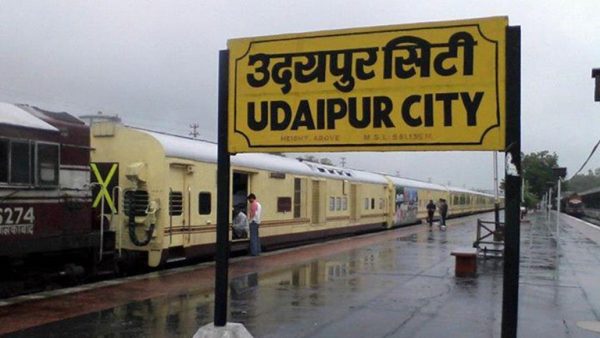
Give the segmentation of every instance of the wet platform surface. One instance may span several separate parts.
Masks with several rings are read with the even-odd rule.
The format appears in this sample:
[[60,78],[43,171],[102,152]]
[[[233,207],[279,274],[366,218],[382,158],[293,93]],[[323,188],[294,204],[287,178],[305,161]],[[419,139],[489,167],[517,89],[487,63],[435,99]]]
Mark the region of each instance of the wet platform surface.
[[[492,213],[450,220],[447,232],[441,232],[422,225],[270,253],[257,258],[242,257],[231,260],[229,321],[240,322],[256,337],[500,337],[502,288],[502,259],[478,259],[478,276],[471,278],[454,278],[454,257],[449,255],[454,248],[470,246],[474,240],[477,218],[492,219]],[[201,326],[213,320],[213,267],[209,263],[134,279],[115,285],[109,285],[75,293],[0,307],[0,333],[12,337],[189,337]],[[600,230],[566,216],[562,216],[558,253],[555,229],[555,217],[540,213],[528,216],[531,222],[522,224],[519,330],[519,337],[598,337],[599,334],[579,328],[576,322],[600,320]]]

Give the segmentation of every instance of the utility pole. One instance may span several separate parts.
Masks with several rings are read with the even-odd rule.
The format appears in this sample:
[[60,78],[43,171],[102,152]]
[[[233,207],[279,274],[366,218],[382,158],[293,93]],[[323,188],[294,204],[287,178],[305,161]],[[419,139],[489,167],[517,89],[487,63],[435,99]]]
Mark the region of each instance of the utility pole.
[[560,239],[560,224],[561,190],[561,184],[564,177],[565,179],[567,172],[567,168],[563,167],[556,167],[552,168],[554,176],[557,178],[557,195],[556,200],[557,206],[556,227],[556,231],[557,251],[560,247],[559,241]]
[[494,183],[494,211],[495,229],[497,230],[498,227],[500,222],[499,215],[499,201],[498,180],[497,153],[495,150],[493,153],[493,161]]
[[600,102],[600,68],[596,68],[592,69],[592,78],[596,79],[595,80],[595,91],[594,98],[595,102]]
[[194,138],[196,138],[198,137],[200,133],[198,132],[199,124],[198,123],[194,123],[189,125],[189,127],[193,130],[188,134]]

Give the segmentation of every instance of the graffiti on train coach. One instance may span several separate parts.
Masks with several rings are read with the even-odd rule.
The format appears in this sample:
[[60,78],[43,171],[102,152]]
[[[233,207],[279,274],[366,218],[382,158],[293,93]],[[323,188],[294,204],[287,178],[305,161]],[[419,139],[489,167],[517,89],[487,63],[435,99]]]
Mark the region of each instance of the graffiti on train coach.
[[414,188],[404,187],[400,186],[396,186],[396,198],[395,205],[394,224],[397,225],[408,223],[416,221],[417,217],[418,209],[418,190]]

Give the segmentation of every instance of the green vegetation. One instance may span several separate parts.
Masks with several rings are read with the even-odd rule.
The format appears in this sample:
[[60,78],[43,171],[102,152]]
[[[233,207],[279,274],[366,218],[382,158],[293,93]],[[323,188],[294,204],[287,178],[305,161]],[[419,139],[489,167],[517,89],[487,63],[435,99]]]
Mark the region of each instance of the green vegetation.
[[525,196],[526,202],[528,197],[528,193],[539,200],[548,190],[548,182],[556,182],[556,179],[551,168],[558,166],[558,155],[555,153],[550,154],[549,151],[542,151],[538,152],[535,152],[522,156],[522,166],[527,187]]
[[596,187],[600,187],[600,168],[596,168],[595,170],[588,170],[587,174],[579,174],[570,179],[566,182],[568,186],[568,190],[575,192],[582,192]]

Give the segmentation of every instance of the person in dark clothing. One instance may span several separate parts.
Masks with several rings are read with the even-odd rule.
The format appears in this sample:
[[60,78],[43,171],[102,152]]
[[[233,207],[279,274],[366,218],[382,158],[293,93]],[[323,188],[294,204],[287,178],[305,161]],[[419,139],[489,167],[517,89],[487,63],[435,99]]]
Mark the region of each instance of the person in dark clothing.
[[441,219],[440,222],[440,226],[445,228],[446,227],[446,223],[445,223],[447,215],[448,210],[448,206],[445,199],[440,199],[439,207],[439,211]]
[[428,216],[427,219],[427,221],[430,227],[432,227],[433,222],[433,218],[436,208],[436,207],[435,203],[431,200],[430,200],[426,207]]

